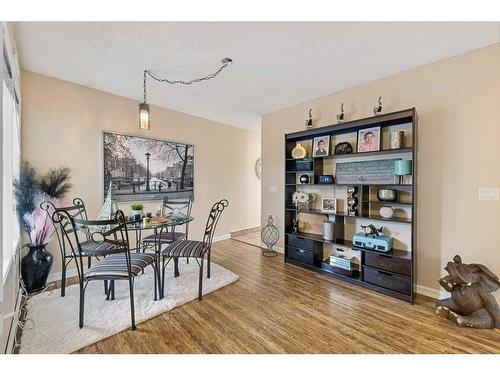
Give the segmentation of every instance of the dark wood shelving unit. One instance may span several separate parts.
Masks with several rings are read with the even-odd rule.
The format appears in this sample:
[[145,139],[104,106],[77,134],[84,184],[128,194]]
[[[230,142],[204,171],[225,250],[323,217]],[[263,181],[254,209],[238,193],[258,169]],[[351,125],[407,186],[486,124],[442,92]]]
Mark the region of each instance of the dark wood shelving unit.
[[[416,237],[417,162],[417,111],[413,108],[406,110],[298,132],[285,135],[285,190],[284,194],[285,262],[327,275],[412,303],[415,295],[416,255]],[[354,184],[316,184],[317,177],[322,174],[326,163],[379,159],[384,156],[394,156],[399,154],[403,158],[412,159],[412,170],[411,183],[399,184],[357,184],[359,192],[358,216],[351,216],[344,212],[328,213],[318,209],[310,209],[298,210],[292,205],[291,196],[296,190],[307,189],[342,189]],[[379,125],[383,132],[386,127],[398,126],[398,130],[405,130],[405,135],[412,134],[407,139],[406,147],[398,149],[388,149],[387,145],[382,144],[383,150],[377,151],[296,159],[291,158],[291,151],[298,141],[309,141],[318,136],[332,136],[343,135]],[[407,250],[395,248],[386,253],[361,248],[353,246],[352,238],[347,238],[346,223],[356,219],[371,220],[378,223],[384,222],[383,227],[389,227],[394,224],[406,224],[411,231],[409,243],[403,243]],[[292,233],[292,221],[299,212],[314,214],[329,215],[335,222],[334,240],[324,240],[321,235],[309,233]],[[341,273],[324,260],[325,255],[323,247],[328,245],[355,250],[359,255],[359,272],[352,277]],[[403,201],[386,202],[371,198],[372,190],[383,187],[399,190],[408,195]],[[373,212],[383,205],[394,205],[405,211],[405,217],[397,216],[387,219]],[[299,174],[308,174],[314,183],[308,184],[297,183]],[[296,170],[298,165],[309,168],[306,170]]]

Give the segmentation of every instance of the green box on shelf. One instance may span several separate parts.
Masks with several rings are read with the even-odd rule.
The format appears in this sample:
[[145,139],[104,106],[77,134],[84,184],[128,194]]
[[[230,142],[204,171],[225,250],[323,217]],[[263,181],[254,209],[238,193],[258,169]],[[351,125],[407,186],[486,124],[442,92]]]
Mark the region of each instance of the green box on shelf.
[[337,184],[394,184],[394,165],[395,161],[400,160],[399,158],[397,159],[392,159],[374,160],[339,163],[336,164],[336,180]]

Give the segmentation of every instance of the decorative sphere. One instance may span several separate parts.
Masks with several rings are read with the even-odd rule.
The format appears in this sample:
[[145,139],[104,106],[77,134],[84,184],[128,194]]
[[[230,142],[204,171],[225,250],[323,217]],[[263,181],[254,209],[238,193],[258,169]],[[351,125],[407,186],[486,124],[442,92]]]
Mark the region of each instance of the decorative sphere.
[[301,184],[308,184],[310,180],[310,176],[305,174],[300,176],[299,180]]

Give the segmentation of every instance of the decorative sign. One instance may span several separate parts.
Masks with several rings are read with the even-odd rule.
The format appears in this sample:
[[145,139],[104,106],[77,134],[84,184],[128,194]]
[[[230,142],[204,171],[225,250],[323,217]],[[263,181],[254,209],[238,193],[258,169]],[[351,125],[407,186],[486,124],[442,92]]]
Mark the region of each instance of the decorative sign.
[[401,159],[385,159],[383,160],[377,160],[353,162],[337,163],[336,166],[336,180],[337,184],[390,184],[394,183],[394,162]]

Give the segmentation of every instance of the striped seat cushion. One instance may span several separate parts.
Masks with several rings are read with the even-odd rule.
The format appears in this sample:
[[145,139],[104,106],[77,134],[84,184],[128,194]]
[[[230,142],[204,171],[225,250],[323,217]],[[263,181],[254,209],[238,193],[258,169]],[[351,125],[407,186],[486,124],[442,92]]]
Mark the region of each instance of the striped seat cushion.
[[200,241],[186,240],[182,241],[177,241],[168,246],[162,253],[163,256],[170,257],[190,257],[201,258],[208,249],[208,246],[204,243]]
[[[109,280],[118,279],[128,279],[128,270],[126,260],[126,256],[123,252],[122,254],[116,254],[105,257],[83,273],[86,280],[93,279]],[[132,276],[137,276],[142,270],[155,261],[155,256],[152,254],[136,253],[130,253],[131,261],[131,272]]]
[[182,240],[186,238],[186,234],[181,232],[168,232],[170,233],[153,234],[149,235],[143,239],[143,243],[155,243],[156,240],[160,243],[170,243],[175,241]]
[[[101,256],[109,254],[114,252],[118,248],[116,245],[105,242],[98,243],[92,240],[88,240],[81,243],[82,256]],[[65,255],[67,257],[73,257],[74,255],[72,251],[67,251]],[[76,250],[75,253],[79,253]]]

